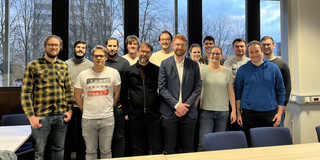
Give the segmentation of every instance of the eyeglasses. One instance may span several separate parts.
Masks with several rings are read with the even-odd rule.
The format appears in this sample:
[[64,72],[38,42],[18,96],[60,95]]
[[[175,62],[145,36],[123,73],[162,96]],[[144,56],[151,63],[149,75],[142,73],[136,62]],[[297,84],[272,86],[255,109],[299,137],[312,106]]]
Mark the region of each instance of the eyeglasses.
[[222,54],[220,53],[208,53],[208,54],[220,56]]
[[105,58],[107,56],[103,55],[93,55],[94,58]]
[[175,46],[180,47],[185,47],[187,45],[185,44],[174,44]]
[[151,52],[152,51],[140,50],[138,51],[141,53],[146,54],[150,54]]
[[58,44],[46,44],[47,46],[52,47],[60,47],[60,45]]
[[272,45],[273,44],[262,44],[263,47],[268,47]]

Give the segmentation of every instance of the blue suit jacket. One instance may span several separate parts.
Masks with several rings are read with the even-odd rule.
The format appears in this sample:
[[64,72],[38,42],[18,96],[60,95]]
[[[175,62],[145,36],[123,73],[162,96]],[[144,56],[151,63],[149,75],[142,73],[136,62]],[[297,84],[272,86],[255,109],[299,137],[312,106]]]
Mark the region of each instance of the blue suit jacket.
[[[174,114],[174,106],[178,103],[180,91],[180,84],[179,77],[176,65],[174,55],[162,61],[159,72],[159,77],[158,84],[159,90],[161,97],[160,111],[163,115],[168,116]],[[186,115],[187,115],[191,118],[197,118],[197,111],[195,106],[195,102],[199,96],[201,92],[201,80],[200,76],[199,67],[197,63],[193,61],[188,58],[185,58],[184,65],[183,75],[182,88],[182,103],[190,105],[188,108],[189,110]]]

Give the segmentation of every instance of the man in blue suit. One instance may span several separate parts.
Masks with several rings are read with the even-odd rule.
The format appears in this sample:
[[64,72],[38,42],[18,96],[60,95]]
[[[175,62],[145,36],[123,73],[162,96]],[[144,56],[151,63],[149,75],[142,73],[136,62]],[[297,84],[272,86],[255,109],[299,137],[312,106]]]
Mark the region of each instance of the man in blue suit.
[[199,68],[197,63],[185,57],[185,53],[188,47],[186,37],[182,35],[177,35],[173,40],[172,47],[174,51],[174,56],[168,58],[162,61],[159,72],[159,77],[158,84],[161,97],[160,111],[162,115],[162,125],[164,133],[165,144],[164,153],[169,154],[174,153],[176,147],[179,138],[182,152],[192,152],[193,150],[194,137],[197,115],[195,103],[201,92],[201,82]]

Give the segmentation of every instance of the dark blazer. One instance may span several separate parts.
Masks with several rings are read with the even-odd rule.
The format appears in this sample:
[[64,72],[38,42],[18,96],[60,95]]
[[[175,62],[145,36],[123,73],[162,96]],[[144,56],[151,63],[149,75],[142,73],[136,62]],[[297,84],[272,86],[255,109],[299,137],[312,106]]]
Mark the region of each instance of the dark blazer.
[[[168,116],[174,114],[174,106],[178,103],[180,91],[180,84],[179,77],[174,56],[172,56],[162,61],[159,72],[159,78],[158,83],[159,91],[161,96],[160,111],[163,115]],[[193,61],[188,58],[185,58],[184,65],[183,75],[182,88],[182,103],[188,104],[190,105],[189,110],[186,115],[187,115],[191,118],[197,118],[197,111],[195,106],[195,102],[199,96],[201,92],[201,80],[200,76],[199,67],[197,63]]]

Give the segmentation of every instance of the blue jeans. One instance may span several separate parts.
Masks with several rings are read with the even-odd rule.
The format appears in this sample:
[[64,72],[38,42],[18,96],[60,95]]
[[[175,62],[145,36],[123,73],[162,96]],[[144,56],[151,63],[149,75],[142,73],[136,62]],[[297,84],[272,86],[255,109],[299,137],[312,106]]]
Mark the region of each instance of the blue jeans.
[[205,149],[204,139],[204,135],[209,133],[222,131],[226,131],[227,124],[229,115],[229,111],[214,111],[202,110],[201,108],[199,118],[200,125],[199,126],[199,142],[198,151],[204,151]]
[[98,144],[99,144],[100,154],[101,158],[110,158],[112,157],[111,150],[111,144],[114,128],[114,116],[111,116],[106,118],[100,119],[82,119],[82,133],[85,141],[86,147],[86,160],[93,160],[97,159]]
[[64,121],[64,114],[60,114],[62,115],[51,115],[43,117],[40,121],[42,123],[42,127],[37,129],[32,128],[32,136],[34,140],[35,144],[35,159],[38,160],[42,160],[44,157],[44,150],[47,142],[47,138],[51,133],[51,138],[50,140],[52,145],[51,148],[51,159],[55,160],[64,158],[64,148],[65,136],[67,128],[67,124]]

